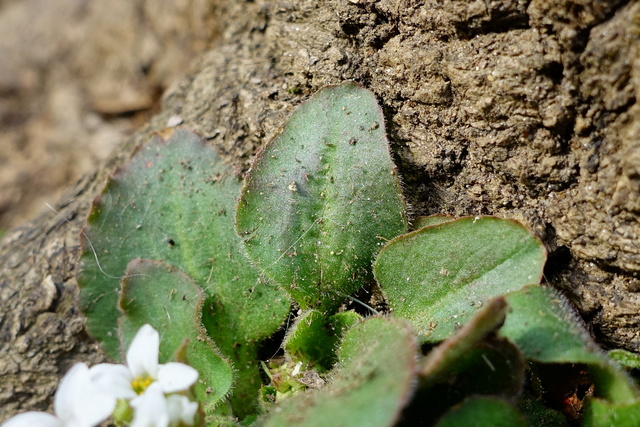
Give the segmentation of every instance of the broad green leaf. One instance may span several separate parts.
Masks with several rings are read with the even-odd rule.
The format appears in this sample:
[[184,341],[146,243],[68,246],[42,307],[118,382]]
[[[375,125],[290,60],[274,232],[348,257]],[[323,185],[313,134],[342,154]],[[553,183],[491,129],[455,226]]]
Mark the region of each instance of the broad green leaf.
[[410,404],[403,412],[404,425],[431,425],[450,407],[473,395],[486,395],[499,396],[512,399],[519,395],[523,383],[525,366],[522,356],[515,346],[505,339],[496,336],[496,331],[504,320],[507,309],[505,299],[501,297],[490,301],[466,324],[451,337],[436,347],[419,361],[419,386]]
[[373,94],[350,81],[339,86],[325,88],[299,107],[279,134],[257,156],[246,180],[238,207],[236,225],[238,233],[244,240],[246,252],[264,274],[286,288],[301,307],[333,311],[345,297],[370,282],[372,259],[384,242],[407,231],[407,219],[399,182],[389,151],[382,112]]
[[308,427],[321,426],[332,427],[336,426],[365,427],[390,426],[396,421],[413,388],[415,363],[417,347],[413,332],[404,323],[397,320],[374,317],[366,320],[350,329],[345,336],[339,352],[339,362],[331,382],[322,389],[298,394],[290,398],[256,424],[267,426],[303,426]]
[[552,288],[532,285],[506,295],[510,310],[504,325],[500,333],[515,343],[528,360],[546,363],[554,363],[583,364],[587,365],[595,384],[595,395],[609,400],[614,403],[624,404],[634,402],[639,395],[638,389],[624,373],[612,363],[593,341],[587,331],[561,295]]
[[527,358],[535,361],[549,363],[597,363],[601,361],[603,356],[584,328],[569,307],[567,302],[554,289],[544,286],[532,285],[515,292],[509,293],[506,297],[510,307],[506,322],[501,330],[501,334],[512,340],[520,349]]
[[352,311],[337,313],[328,318],[317,310],[310,310],[299,317],[285,339],[284,348],[287,354],[296,362],[301,361],[306,365],[319,371],[329,370],[337,360],[336,352],[338,345],[346,331],[361,320],[361,316]]
[[235,173],[219,159],[215,151],[194,134],[185,130],[177,130],[166,142],[157,136],[140,148],[129,163],[109,180],[103,193],[94,203],[82,241],[84,250],[78,279],[81,286],[81,301],[87,315],[88,329],[93,336],[103,342],[105,352],[117,359],[116,308],[117,293],[127,264],[131,259],[140,258],[165,261],[186,273],[208,295],[204,304],[203,322],[210,335],[223,353],[233,361],[238,379],[232,398],[235,414],[242,418],[252,407],[247,403],[256,401],[261,381],[256,356],[261,340],[272,335],[279,327],[289,311],[290,300],[286,292],[262,279],[246,258],[234,229],[235,208],[242,183]]
[[468,399],[458,406],[450,410],[435,426],[438,427],[527,427],[528,425],[524,417],[508,402],[498,398],[482,396],[475,396]]
[[518,222],[491,217],[469,217],[434,225],[393,239],[380,253],[374,265],[374,273],[396,316],[410,320],[424,342],[438,342],[450,336],[458,326],[464,324],[488,299],[539,281],[546,258],[546,252],[542,243]]
[[640,426],[640,401],[637,400],[633,402],[624,404],[622,403],[615,404],[602,399],[589,399],[585,408],[583,426],[586,427],[635,427]]
[[610,358],[619,364],[623,367],[627,369],[640,369],[640,354],[620,349],[614,349],[607,353]]
[[[470,320],[451,337],[437,346],[420,362],[419,371],[423,381],[431,382],[439,378],[449,377],[449,372],[457,362],[475,348],[483,344],[485,338],[496,331],[503,324],[507,310],[507,304],[503,296],[489,301]],[[518,375],[522,376],[522,372]]]
[[525,396],[519,400],[518,408],[525,417],[529,426],[536,427],[570,427],[569,423],[563,414],[557,411],[544,406],[539,400],[532,397],[531,395],[525,394]]
[[289,310],[289,300],[285,293],[274,286],[259,280],[259,274],[248,263],[241,250],[241,242],[234,232],[234,208],[241,184],[233,171],[219,159],[215,151],[194,134],[185,130],[177,130],[166,142],[157,136],[139,149],[128,165],[119,170],[108,182],[101,196],[95,201],[82,237],[83,252],[78,280],[81,287],[81,300],[90,333],[103,343],[105,351],[113,358],[119,357],[116,327],[118,290],[129,260],[139,258],[165,261],[186,273],[208,295],[206,325],[225,354],[238,343],[250,345],[272,334],[280,325]]
[[120,319],[120,326],[124,348],[128,348],[131,341],[140,328],[145,324],[150,324],[161,334],[159,363],[164,363],[177,360],[188,364],[199,371],[199,379],[193,387],[198,401],[202,403],[205,410],[212,410],[215,405],[229,393],[233,384],[233,371],[230,363],[220,354],[207,335],[200,320],[201,310],[204,294],[199,288],[187,275],[163,262],[136,259],[131,261],[127,270],[127,278],[123,280],[120,307],[124,315]]
[[418,230],[425,227],[437,225],[441,224],[445,222],[453,221],[454,219],[453,217],[445,215],[432,215],[428,216],[420,216],[414,219],[412,223],[412,230]]

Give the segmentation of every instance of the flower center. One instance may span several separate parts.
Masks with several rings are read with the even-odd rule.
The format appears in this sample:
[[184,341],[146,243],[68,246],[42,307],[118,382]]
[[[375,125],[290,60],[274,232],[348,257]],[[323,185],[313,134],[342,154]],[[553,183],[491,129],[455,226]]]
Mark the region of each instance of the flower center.
[[133,391],[139,395],[143,393],[149,385],[153,382],[153,378],[149,376],[139,376],[134,379],[133,379],[131,383]]

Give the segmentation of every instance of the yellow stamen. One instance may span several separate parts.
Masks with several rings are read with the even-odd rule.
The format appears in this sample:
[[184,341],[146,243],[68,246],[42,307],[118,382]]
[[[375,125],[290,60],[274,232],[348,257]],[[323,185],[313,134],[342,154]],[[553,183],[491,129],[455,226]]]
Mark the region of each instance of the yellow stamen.
[[137,376],[131,383],[133,389],[138,395],[143,393],[146,389],[153,381],[152,377],[146,376]]

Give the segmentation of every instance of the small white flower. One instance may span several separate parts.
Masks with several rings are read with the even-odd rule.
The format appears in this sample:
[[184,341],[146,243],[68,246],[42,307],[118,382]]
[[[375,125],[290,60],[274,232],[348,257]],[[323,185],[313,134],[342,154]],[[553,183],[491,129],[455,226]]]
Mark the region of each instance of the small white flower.
[[163,394],[160,384],[156,382],[150,385],[144,393],[129,402],[134,409],[134,416],[130,427],[177,427],[181,425],[193,425],[198,406],[197,402],[190,401],[186,396],[176,394],[167,396]]
[[170,426],[174,427],[180,425],[193,425],[195,421],[195,416],[198,409],[198,403],[189,400],[186,396],[173,394],[167,397],[167,408],[170,420]]
[[116,401],[111,394],[100,391],[91,381],[90,369],[83,363],[78,363],[72,367],[62,379],[54,398],[54,410],[56,415],[40,412],[27,412],[13,417],[3,424],[2,427],[86,427],[95,426],[109,417],[115,407]]
[[129,402],[135,411],[130,427],[169,427],[170,418],[167,406],[167,400],[159,383],[157,382],[150,385],[143,394],[137,397]]
[[112,364],[100,364],[91,368],[92,377],[95,383],[118,398],[127,399],[132,399],[144,393],[152,384],[159,383],[162,393],[172,393],[188,389],[198,379],[198,372],[193,368],[185,364],[173,362],[161,365],[158,363],[159,347],[159,334],[154,328],[147,324],[142,327],[135,336],[127,353],[126,358],[128,366]]
[[4,423],[1,427],[62,427],[66,424],[59,418],[50,414],[42,412],[34,412],[33,411],[19,414],[11,418]]

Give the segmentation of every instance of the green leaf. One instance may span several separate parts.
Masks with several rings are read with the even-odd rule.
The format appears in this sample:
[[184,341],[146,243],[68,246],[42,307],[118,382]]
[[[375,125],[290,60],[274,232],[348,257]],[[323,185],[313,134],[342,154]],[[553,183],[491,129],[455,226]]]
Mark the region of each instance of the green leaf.
[[418,374],[420,379],[419,386],[411,403],[403,412],[404,425],[431,425],[450,407],[470,396],[478,394],[499,396],[513,399],[519,394],[524,380],[524,361],[518,349],[506,339],[497,337],[495,333],[504,320],[507,309],[505,299],[501,297],[490,301],[466,324],[451,337],[436,347],[419,362]]
[[284,348],[288,355],[296,362],[300,361],[320,372],[329,370],[337,360],[336,349],[346,331],[361,320],[361,316],[352,311],[338,313],[328,318],[323,314],[315,310],[310,310],[297,318],[296,322],[289,332],[285,340]]
[[285,287],[301,307],[333,311],[345,297],[370,282],[372,259],[384,242],[408,230],[405,206],[396,172],[389,153],[382,113],[373,94],[354,83],[348,83],[323,89],[301,106],[292,116],[281,133],[258,154],[247,177],[238,208],[236,226],[244,241],[247,253],[263,273]]
[[185,130],[178,130],[165,142],[158,135],[138,150],[128,165],[119,170],[108,182],[102,194],[94,203],[82,240],[83,252],[78,280],[81,287],[81,300],[90,333],[102,342],[106,353],[117,359],[119,352],[116,328],[118,291],[129,260],[139,258],[165,261],[186,273],[208,296],[206,325],[219,346],[227,353],[238,342],[251,344],[271,335],[279,327],[289,310],[289,298],[277,287],[259,280],[259,273],[249,265],[241,250],[241,242],[234,232],[234,208],[241,184],[235,173],[219,159],[215,151],[194,134]]
[[528,360],[546,363],[555,363],[586,364],[593,378],[595,385],[595,395],[604,397],[614,403],[631,403],[640,395],[637,388],[625,374],[612,363],[593,341],[582,323],[572,311],[562,296],[552,288],[532,285],[506,295],[510,311],[500,333],[515,343]]
[[372,427],[392,425],[397,419],[413,388],[415,363],[417,347],[413,332],[404,323],[397,320],[374,317],[366,320],[350,329],[345,336],[339,354],[340,359],[335,375],[330,383],[321,390],[307,391],[291,397],[257,424],[267,426],[289,426],[298,425],[307,427],[320,426],[361,426]]
[[449,411],[436,425],[436,427],[518,427],[527,427],[528,425],[524,417],[509,403],[501,399],[490,397],[475,396],[468,399],[460,405]]
[[454,219],[453,217],[446,215],[432,215],[428,216],[420,216],[414,219],[412,223],[412,230],[418,230],[425,227],[437,225],[441,224],[445,222],[453,221]]
[[602,355],[584,328],[579,325],[579,321],[570,310],[566,301],[554,289],[544,286],[532,285],[515,292],[509,293],[506,297],[510,307],[506,322],[502,329],[501,334],[512,340],[520,349],[528,359],[540,362],[551,363],[597,363],[602,359]]
[[548,408],[530,395],[526,394],[519,402],[519,409],[525,417],[529,426],[536,427],[569,427],[570,425],[563,414],[555,410]]
[[223,353],[233,361],[238,379],[232,398],[235,415],[242,418],[252,407],[248,402],[256,402],[261,381],[256,356],[261,340],[271,336],[279,327],[289,311],[290,299],[283,290],[261,278],[244,255],[241,241],[234,231],[235,208],[242,184],[234,171],[221,161],[215,151],[194,134],[185,130],[177,130],[166,142],[156,136],[139,149],[128,165],[119,170],[108,182],[102,194],[94,203],[82,241],[84,250],[78,279],[81,287],[81,299],[90,333],[102,342],[106,352],[113,358],[118,358],[116,299],[127,263],[132,259],[139,258],[165,261],[186,273],[208,295],[204,305],[203,322],[209,333]]
[[230,392],[233,382],[233,372],[230,363],[222,357],[207,335],[200,320],[201,307],[204,295],[197,285],[185,274],[163,262],[136,259],[131,261],[127,270],[127,278],[123,280],[120,307],[124,315],[120,320],[120,327],[122,334],[123,348],[127,348],[138,331],[144,324],[150,324],[161,334],[159,362],[164,363],[177,360],[188,364],[199,371],[199,379],[194,387],[197,400],[202,403],[206,411],[212,410],[216,404]]
[[629,403],[611,403],[601,399],[589,399],[585,408],[583,426],[586,427],[636,427],[640,425],[640,402],[637,401]]
[[627,369],[640,369],[640,354],[620,349],[614,349],[607,353],[610,358],[619,364],[623,367]]
[[[433,349],[420,363],[419,373],[424,381],[432,382],[436,379],[450,377],[449,372],[458,362],[475,348],[483,344],[486,337],[494,333],[503,324],[507,310],[507,304],[503,296],[489,301],[470,320],[451,337]],[[522,377],[523,371],[518,375]]]
[[434,225],[393,239],[380,253],[374,265],[374,273],[396,316],[411,320],[424,342],[438,342],[451,335],[458,326],[465,323],[488,299],[539,281],[546,258],[546,252],[541,242],[518,222],[491,217],[469,217]]

